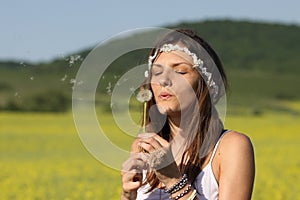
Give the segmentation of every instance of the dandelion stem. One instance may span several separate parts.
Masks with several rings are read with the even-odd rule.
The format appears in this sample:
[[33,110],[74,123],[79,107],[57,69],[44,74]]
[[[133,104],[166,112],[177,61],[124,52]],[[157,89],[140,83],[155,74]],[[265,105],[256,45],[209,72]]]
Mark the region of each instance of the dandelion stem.
[[142,104],[144,104],[143,109],[143,123],[142,130],[144,134],[146,131],[146,127],[145,129],[146,125],[146,116],[147,102],[146,101]]

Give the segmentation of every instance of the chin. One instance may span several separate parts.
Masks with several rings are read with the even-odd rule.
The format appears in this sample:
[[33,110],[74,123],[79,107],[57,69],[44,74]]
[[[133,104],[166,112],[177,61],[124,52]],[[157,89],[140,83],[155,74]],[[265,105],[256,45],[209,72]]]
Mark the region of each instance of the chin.
[[181,112],[176,110],[178,109],[175,109],[169,106],[163,105],[157,105],[158,107],[159,112],[163,115],[173,115],[174,113]]
[[167,115],[169,109],[163,106],[159,105],[156,106],[158,106],[158,110],[161,114],[166,115]]

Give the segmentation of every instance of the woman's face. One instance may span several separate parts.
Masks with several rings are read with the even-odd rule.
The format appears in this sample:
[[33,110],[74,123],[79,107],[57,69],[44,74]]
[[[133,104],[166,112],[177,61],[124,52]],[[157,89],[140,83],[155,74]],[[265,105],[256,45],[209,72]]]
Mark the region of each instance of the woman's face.
[[156,58],[151,69],[152,76],[151,81],[151,85],[154,95],[155,100],[159,110],[162,114],[171,115],[177,115],[186,109],[195,102],[196,97],[195,93],[195,89],[200,76],[196,69],[193,68],[193,61],[191,57],[185,53],[181,51],[177,50],[178,51],[164,52],[160,53]]

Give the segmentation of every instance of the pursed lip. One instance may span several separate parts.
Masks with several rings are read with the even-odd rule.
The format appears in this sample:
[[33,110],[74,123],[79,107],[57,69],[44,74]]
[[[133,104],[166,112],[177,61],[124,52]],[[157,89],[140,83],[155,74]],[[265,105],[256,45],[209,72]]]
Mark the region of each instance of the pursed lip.
[[162,92],[159,94],[159,98],[163,100],[167,100],[173,96],[173,95],[167,92]]

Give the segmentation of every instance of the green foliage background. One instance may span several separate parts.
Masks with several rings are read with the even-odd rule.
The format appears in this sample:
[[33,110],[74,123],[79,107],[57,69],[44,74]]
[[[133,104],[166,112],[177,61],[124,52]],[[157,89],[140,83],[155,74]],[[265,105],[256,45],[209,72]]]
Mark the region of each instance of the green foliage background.
[[[221,21],[207,21],[188,23],[182,23],[167,27],[169,28],[180,27],[193,29],[213,46],[221,58],[230,81],[231,85],[231,89],[228,93],[229,107],[230,105],[229,113],[235,113],[245,109],[249,112],[261,113],[270,109],[291,112],[295,112],[282,104],[282,100],[294,101],[300,99],[300,93],[295,91],[300,83],[298,76],[300,69],[299,65],[300,61],[299,53],[300,51],[300,27],[295,25],[290,25],[272,24],[242,21],[219,20]],[[82,61],[88,54],[92,48],[84,50],[62,58],[58,58],[48,63],[31,63],[16,61],[4,61],[0,62],[0,72],[1,76],[0,83],[0,109],[5,110],[36,111],[65,111],[69,109],[72,90],[72,84],[70,83],[75,77],[78,69]],[[146,62],[149,49],[144,49],[131,52],[122,56],[113,62],[104,75],[107,78],[100,80],[98,90],[100,95],[104,93],[109,82],[114,85],[117,77],[132,67]],[[41,99],[46,97],[49,101],[41,102]],[[107,98],[98,96],[97,101]],[[53,98],[58,98],[62,101],[54,101]],[[75,56],[80,56],[80,59],[74,60]],[[48,95],[46,91],[50,91]]]

